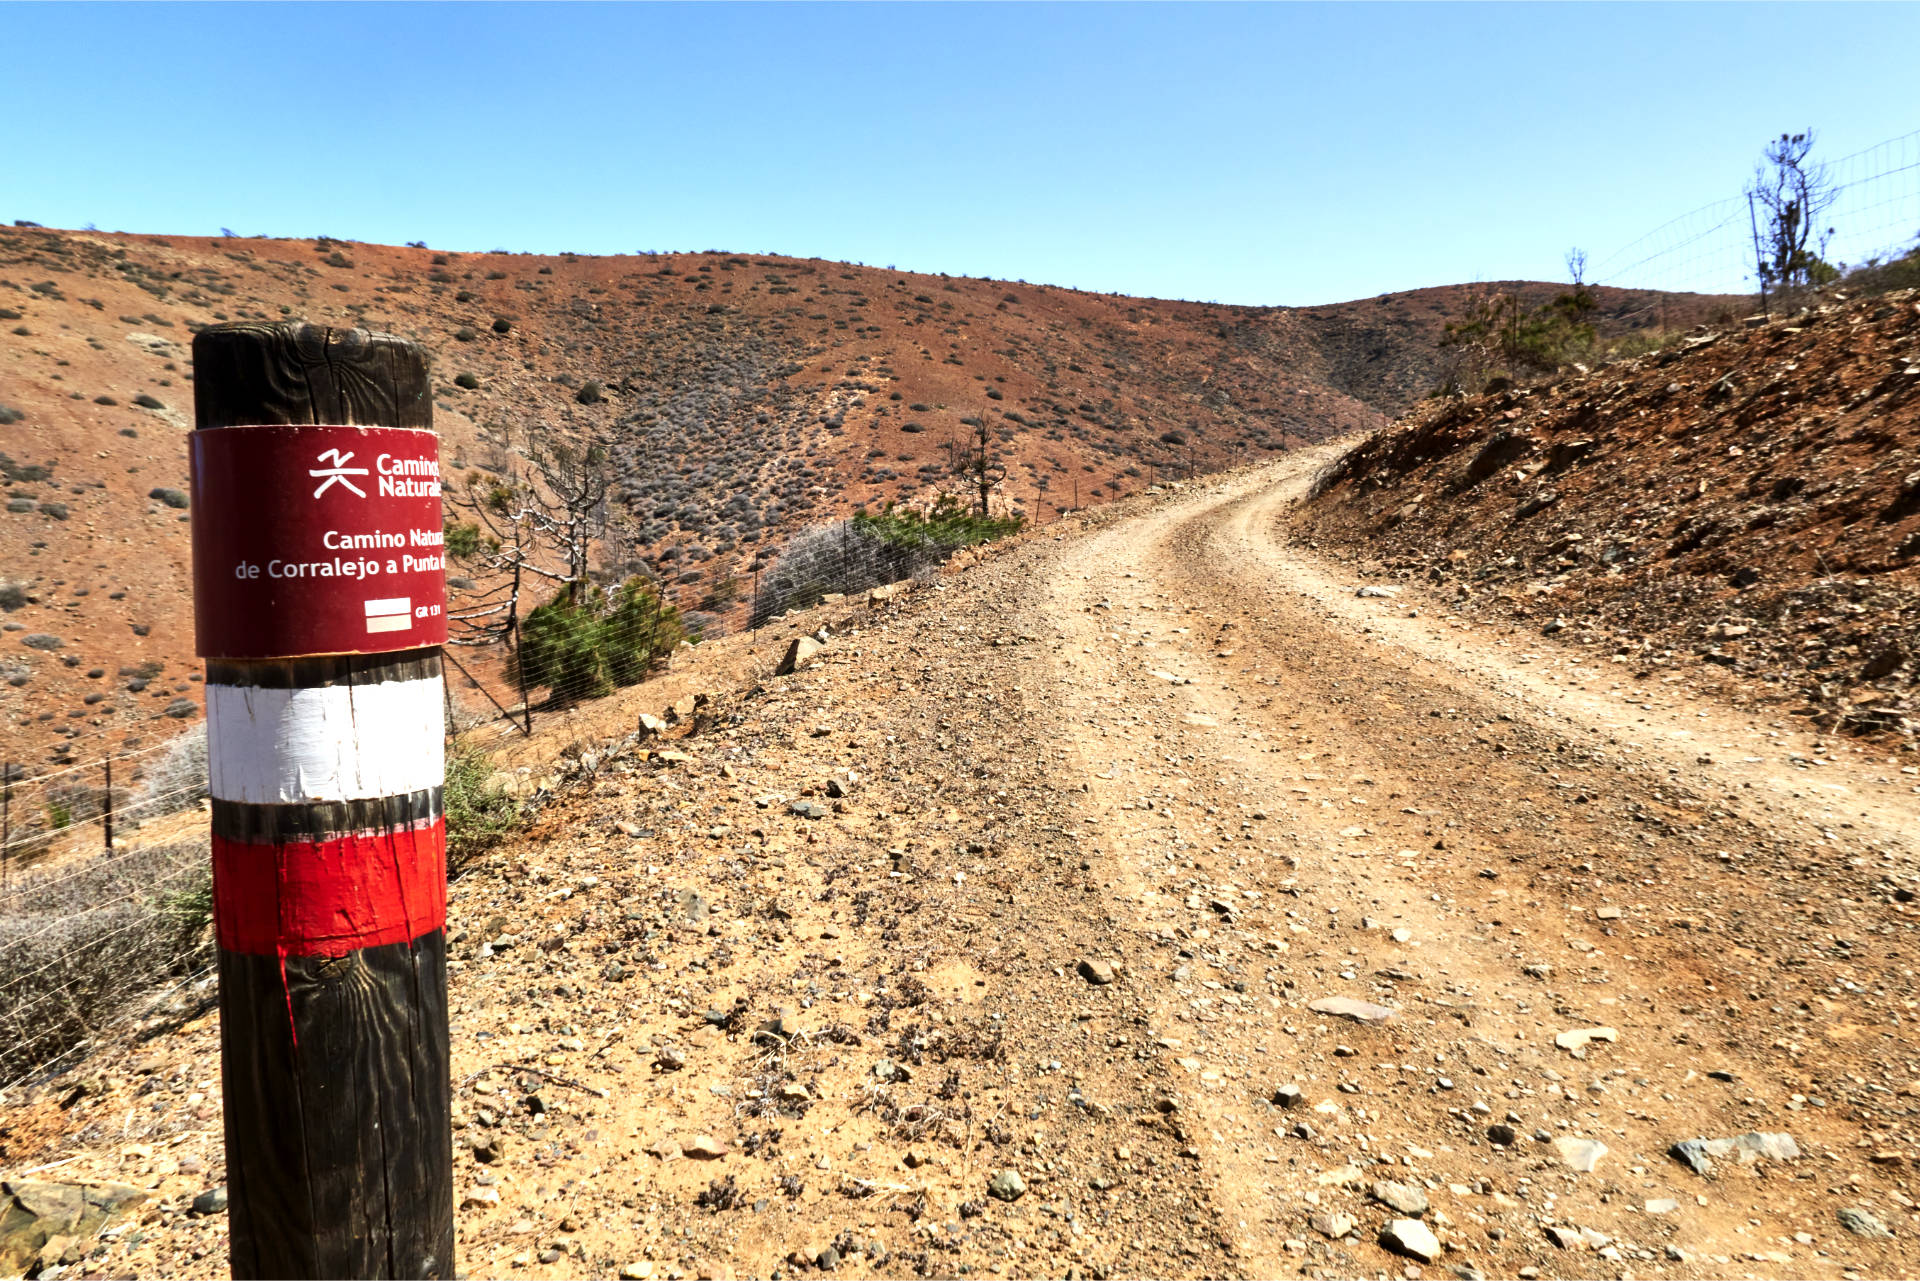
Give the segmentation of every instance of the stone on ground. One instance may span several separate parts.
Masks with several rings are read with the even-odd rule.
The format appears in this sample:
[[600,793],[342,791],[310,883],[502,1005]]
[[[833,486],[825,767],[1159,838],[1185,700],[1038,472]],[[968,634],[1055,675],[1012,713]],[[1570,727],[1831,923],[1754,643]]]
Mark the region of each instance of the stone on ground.
[[823,645],[812,637],[800,636],[792,641],[776,670],[777,675],[791,674],[810,664],[811,660],[823,649]]
[[1430,1228],[1418,1219],[1403,1218],[1390,1221],[1380,1233],[1380,1243],[1388,1250],[1429,1263],[1438,1259],[1442,1252],[1441,1244]]

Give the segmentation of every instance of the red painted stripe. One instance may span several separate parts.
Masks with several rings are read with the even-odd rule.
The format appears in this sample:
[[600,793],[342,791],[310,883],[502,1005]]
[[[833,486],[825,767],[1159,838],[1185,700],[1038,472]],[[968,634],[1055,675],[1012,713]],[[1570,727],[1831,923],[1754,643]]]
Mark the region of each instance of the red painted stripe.
[[408,830],[365,833],[323,841],[270,845],[247,845],[215,835],[213,839],[214,918],[219,945],[227,951],[252,955],[337,956],[363,948],[408,941],[446,926],[445,819],[441,818]]

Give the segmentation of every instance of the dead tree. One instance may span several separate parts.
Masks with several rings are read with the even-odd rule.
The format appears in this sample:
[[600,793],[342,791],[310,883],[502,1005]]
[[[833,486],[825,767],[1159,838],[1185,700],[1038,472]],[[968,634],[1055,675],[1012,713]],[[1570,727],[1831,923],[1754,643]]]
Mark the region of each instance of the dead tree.
[[515,448],[511,427],[496,423],[483,435],[499,467],[492,473],[476,471],[446,490],[453,507],[471,518],[471,528],[477,532],[466,553],[487,584],[469,592],[447,615],[454,631],[449,644],[482,646],[515,639],[524,590],[538,580],[557,585],[571,604],[578,604],[588,578],[594,542],[605,533],[611,476],[607,449],[597,441],[578,443],[531,433],[524,444]]
[[965,470],[972,479],[977,492],[979,513],[983,517],[990,516],[989,503],[992,489],[1005,480],[1007,473],[1005,465],[992,450],[987,421],[984,414],[973,420],[976,426],[975,447],[966,459]]
[[1809,159],[1816,137],[1811,129],[1795,134],[1785,134],[1767,146],[1747,192],[1762,212],[1755,230],[1757,270],[1763,289],[1824,284],[1839,274],[1823,257],[1834,228],[1818,229],[1822,216],[1836,201],[1838,192],[1826,164]]

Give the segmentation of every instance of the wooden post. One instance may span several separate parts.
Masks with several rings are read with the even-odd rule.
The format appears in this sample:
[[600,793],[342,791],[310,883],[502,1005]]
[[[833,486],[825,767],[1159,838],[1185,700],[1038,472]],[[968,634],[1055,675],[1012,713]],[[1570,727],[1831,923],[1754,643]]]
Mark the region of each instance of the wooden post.
[[111,853],[113,846],[113,796],[112,759],[109,755],[104,761],[103,830],[103,840],[105,852]]
[[523,637],[516,614],[512,621],[515,668],[520,699],[522,705],[523,731],[525,736],[530,738],[532,734],[531,704],[523,664],[521,660],[520,649]]
[[441,501],[426,352],[394,336],[289,323],[210,326],[193,339],[197,430],[190,436],[197,649],[205,658],[231,1263],[233,1277],[450,1277],[454,1276],[448,1019],[446,1006],[444,758],[440,648],[446,636]]
[[1748,198],[1751,230],[1756,258],[1756,276],[1764,313],[1770,320],[1770,306],[1767,287],[1766,261],[1762,251],[1762,243],[1757,230],[1757,220],[1753,194],[1749,191]]

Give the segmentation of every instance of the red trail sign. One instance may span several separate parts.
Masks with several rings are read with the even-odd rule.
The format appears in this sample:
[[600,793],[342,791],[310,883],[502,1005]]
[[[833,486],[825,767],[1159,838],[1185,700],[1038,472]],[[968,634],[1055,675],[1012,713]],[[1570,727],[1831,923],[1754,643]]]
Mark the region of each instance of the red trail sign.
[[372,427],[302,425],[233,427],[190,436],[197,652],[207,658],[253,658],[386,652],[442,645],[446,639],[444,535],[437,439],[431,431]]

